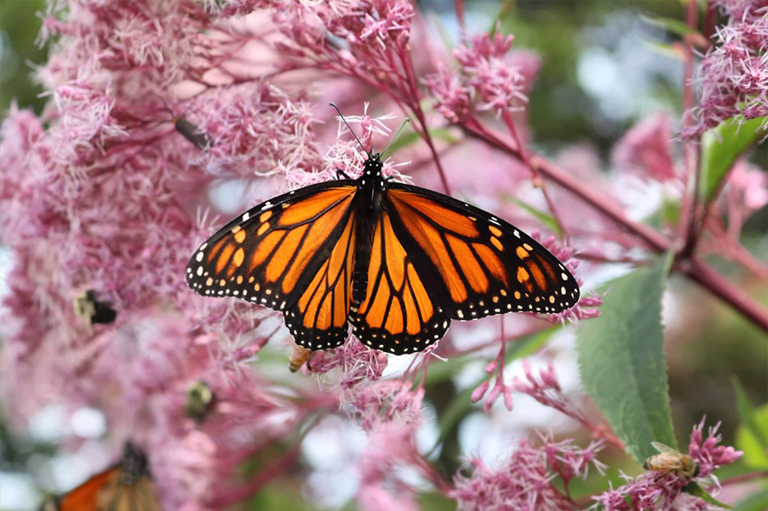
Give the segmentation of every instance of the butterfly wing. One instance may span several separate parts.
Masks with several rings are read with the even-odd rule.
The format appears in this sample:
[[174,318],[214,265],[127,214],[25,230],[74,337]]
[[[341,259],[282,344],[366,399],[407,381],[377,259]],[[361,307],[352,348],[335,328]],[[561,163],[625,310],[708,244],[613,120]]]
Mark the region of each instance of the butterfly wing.
[[332,244],[330,257],[326,257],[319,268],[310,275],[309,284],[301,289],[299,298],[285,313],[286,324],[293,335],[297,344],[305,348],[313,350],[337,348],[346,341],[348,334],[347,320],[351,305],[356,243],[356,215],[351,211],[342,224],[343,229],[339,238]]
[[285,312],[286,323],[299,345],[312,349],[328,349],[342,344],[346,337],[355,242],[355,204],[357,185],[353,180],[339,180],[309,186],[272,199],[251,209],[222,228],[193,254],[187,269],[187,283],[192,289],[205,296],[233,296]]
[[420,273],[415,264],[413,253],[407,251],[402,242],[395,233],[391,216],[385,210],[376,220],[373,230],[372,241],[367,263],[362,262],[361,277],[365,278],[365,287],[362,299],[353,307],[350,319],[355,334],[360,341],[372,348],[399,355],[423,350],[444,336],[450,324],[450,319],[436,303],[424,275]]
[[115,466],[105,471],[95,475],[79,486],[60,497],[55,508],[58,511],[100,511],[103,494],[111,485],[118,480],[121,470],[119,466]]
[[135,480],[126,481],[122,467],[116,466],[92,477],[81,485],[60,497],[52,507],[42,509],[51,509],[57,511],[161,511],[153,480],[148,475],[144,475]]
[[400,183],[391,183],[386,193],[387,208],[391,211],[394,230],[415,263],[416,268],[428,284],[428,292],[434,296],[445,313],[453,319],[468,320],[509,312],[522,312],[557,313],[575,305],[581,295],[576,280],[559,260],[536,241],[512,225],[482,210],[436,192]]

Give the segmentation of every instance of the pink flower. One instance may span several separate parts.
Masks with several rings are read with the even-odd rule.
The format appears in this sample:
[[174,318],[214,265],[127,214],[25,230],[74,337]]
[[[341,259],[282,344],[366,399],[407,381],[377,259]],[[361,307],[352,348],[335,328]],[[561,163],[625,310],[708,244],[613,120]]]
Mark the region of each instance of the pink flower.
[[539,64],[538,58],[529,52],[517,52],[507,56],[514,38],[497,33],[492,39],[487,33],[472,37],[452,53],[460,67],[457,72],[451,73],[441,66],[436,74],[428,75],[423,81],[435,100],[436,109],[450,122],[458,123],[466,121],[470,107],[480,111],[493,110],[499,113],[505,110],[514,110],[527,103],[526,93],[538,72]]
[[703,430],[706,418],[705,416],[698,425],[694,426],[689,445],[689,455],[694,458],[700,470],[699,477],[705,477],[711,474],[718,468],[724,465],[728,465],[733,463],[743,456],[743,452],[734,450],[734,447],[718,445],[722,440],[722,436],[718,434],[719,422],[713,427],[709,427],[706,440],[703,436]]
[[523,359],[523,366],[527,382],[517,377],[513,378],[512,387],[516,391],[524,393],[532,397],[537,401],[544,405],[555,409],[583,424],[590,422],[581,410],[579,410],[563,392],[558,381],[553,365],[550,362],[547,367],[539,370],[538,378],[533,372],[527,359]]
[[721,4],[729,17],[728,23],[717,27],[715,44],[705,56],[698,71],[697,81],[700,89],[700,104],[686,114],[693,117],[694,123],[683,132],[686,137],[696,136],[726,120],[737,116],[741,119],[753,119],[768,115],[768,61],[764,55],[764,49],[768,44],[768,16],[765,11],[765,1],[756,2],[725,0]]
[[[720,509],[681,491],[690,481],[670,473],[660,477],[658,473],[646,473],[634,479],[622,474],[627,483],[619,488],[613,488],[594,498],[596,502],[594,507],[609,511],[633,511],[637,510],[660,511],[672,511],[680,509],[712,510]],[[710,476],[714,470],[724,465],[734,463],[743,453],[736,451],[731,447],[717,446],[721,439],[717,432],[719,424],[709,430],[708,438],[703,439],[704,418],[700,423],[693,428],[689,448],[689,455],[694,458],[700,469],[697,479]]]
[[622,171],[632,172],[642,178],[656,180],[662,182],[681,179],[675,169],[672,154],[672,134],[671,123],[668,116],[664,113],[660,112],[640,122],[624,135],[615,148],[612,157],[613,165]]
[[429,75],[424,78],[424,83],[434,100],[436,110],[450,123],[459,123],[465,120],[469,116],[471,101],[472,89],[464,84],[460,76],[449,71],[444,66],[440,66],[437,73]]
[[578,448],[569,441],[557,443],[546,442],[542,448],[535,448],[522,439],[513,453],[497,467],[490,468],[479,458],[469,459],[462,469],[469,473],[465,475],[460,472],[454,477],[455,489],[450,493],[458,502],[458,509],[465,511],[510,511],[559,510],[573,507],[569,498],[558,490],[552,480],[559,476],[565,477],[564,482],[575,476],[586,477],[589,464],[594,464],[596,468],[602,472],[604,465],[595,460],[595,455],[602,447],[595,442],[585,449]]
[[388,380],[356,388],[351,398],[351,410],[364,430],[369,431],[379,428],[386,424],[401,427],[405,425],[417,426],[421,421],[421,411],[424,392],[423,388],[411,389],[411,383],[407,381],[395,380]]
[[386,425],[371,432],[368,447],[363,453],[358,463],[358,469],[361,478],[360,487],[356,496],[358,504],[363,511],[387,511],[392,510],[415,511],[419,509],[414,489],[399,476],[399,471],[416,463],[417,468],[422,462],[415,446],[415,425],[402,426]]
[[380,351],[368,348],[354,338],[350,338],[344,345],[333,350],[315,352],[310,361],[311,371],[316,373],[323,374],[338,368],[342,374],[340,383],[341,389],[349,389],[365,381],[376,381],[380,379],[387,364],[387,355]]

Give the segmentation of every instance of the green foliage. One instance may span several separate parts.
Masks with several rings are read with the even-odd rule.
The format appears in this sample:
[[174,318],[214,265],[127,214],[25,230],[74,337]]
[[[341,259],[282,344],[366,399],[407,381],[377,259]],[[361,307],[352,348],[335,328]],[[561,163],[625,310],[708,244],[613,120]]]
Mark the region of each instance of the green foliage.
[[689,27],[687,23],[679,19],[651,15],[646,13],[640,15],[641,20],[660,27],[671,33],[682,37],[691,34],[695,34],[699,33],[696,29]]
[[562,235],[562,228],[556,217],[533,207],[515,197],[509,196],[508,199],[515,204],[533,216],[547,228],[559,237]]
[[708,131],[702,136],[701,157],[701,178],[700,195],[706,201],[710,201],[734,163],[743,153],[759,139],[766,135],[765,123],[768,123],[768,118],[764,117],[750,120],[735,118],[725,121],[716,127]]
[[665,281],[670,262],[669,258],[661,258],[653,267],[639,269],[608,284],[602,292],[606,292],[600,318],[585,322],[577,336],[577,350],[581,376],[586,390],[595,401],[631,454],[639,462],[656,453],[650,442],[657,441],[675,447],[676,443],[671,421],[661,316],[661,303]]
[[738,379],[734,377],[732,381],[734,388],[740,420],[743,426],[757,442],[762,453],[768,453],[768,428],[760,427],[759,420],[754,407]]
[[40,87],[32,83],[30,64],[40,64],[46,60],[47,50],[39,47],[34,43],[42,22],[37,13],[45,10],[45,0],[25,0],[23,1],[0,2],[0,119],[3,118],[12,100],[15,98],[20,108],[33,107],[39,112],[45,100],[37,96],[41,91]]
[[[422,140],[421,137],[413,129],[409,129],[406,127],[400,135],[392,143],[386,154],[394,154],[400,149],[413,145]],[[429,133],[433,140],[441,140],[453,144],[457,142],[456,137],[452,135],[449,129],[445,128],[434,128],[429,130]]]
[[[736,448],[744,452],[743,461],[745,465],[758,469],[768,469],[768,454],[763,443],[765,437],[764,433],[768,430],[768,404],[753,410],[752,409],[751,417],[746,420],[742,419],[742,425],[738,430],[736,434]],[[741,415],[741,405],[739,405]]]
[[682,490],[705,501],[719,507],[727,509],[731,509],[731,507],[719,501],[713,497],[704,489],[696,482],[691,482]]
[[247,509],[251,511],[280,510],[305,511],[310,511],[318,508],[304,500],[301,496],[301,490],[295,482],[280,480],[267,485],[259,490],[257,494],[249,501]]
[[765,488],[749,496],[737,504],[733,508],[734,511],[763,511],[768,508],[768,488]]

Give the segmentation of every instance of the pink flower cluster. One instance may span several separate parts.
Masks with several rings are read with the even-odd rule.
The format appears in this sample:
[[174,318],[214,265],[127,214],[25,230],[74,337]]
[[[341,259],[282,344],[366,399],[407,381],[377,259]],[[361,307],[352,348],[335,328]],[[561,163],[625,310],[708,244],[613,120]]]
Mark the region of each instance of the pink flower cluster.
[[453,55],[460,67],[455,73],[442,67],[434,74],[427,76],[423,81],[434,99],[436,108],[449,122],[456,123],[464,121],[473,109],[479,111],[492,110],[499,114],[503,111],[513,111],[528,102],[526,93],[538,71],[540,64],[536,55],[524,52],[518,52],[508,55],[513,42],[513,36],[481,34],[470,38],[465,44],[454,50]]
[[[596,502],[594,508],[606,511],[672,511],[680,509],[694,509],[698,511],[713,511],[719,508],[681,491],[690,482],[673,474],[646,473],[634,479],[622,474],[627,483],[620,487],[606,492],[594,498]],[[698,465],[700,470],[697,480],[711,476],[713,471],[722,466],[732,464],[744,454],[730,447],[718,445],[722,439],[717,433],[719,424],[709,429],[707,438],[703,439],[704,419],[693,428],[688,453]]]
[[590,463],[602,473],[606,466],[596,459],[596,455],[602,448],[601,444],[594,442],[584,449],[574,446],[571,441],[554,442],[545,440],[543,446],[535,447],[522,439],[513,453],[502,463],[495,467],[489,467],[479,458],[472,458],[463,467],[468,474],[458,474],[455,479],[455,488],[451,495],[458,500],[458,509],[465,511],[540,511],[570,509],[575,508],[575,503],[553,483],[558,476],[565,484],[574,477],[586,477]]
[[768,63],[763,52],[768,45],[768,4],[763,0],[756,1],[742,0],[724,0],[719,2],[729,19],[727,24],[718,26],[714,45],[706,54],[700,66],[697,79],[700,97],[699,105],[690,112],[695,122],[682,133],[687,137],[696,136],[728,119],[738,116],[746,120],[768,116]]

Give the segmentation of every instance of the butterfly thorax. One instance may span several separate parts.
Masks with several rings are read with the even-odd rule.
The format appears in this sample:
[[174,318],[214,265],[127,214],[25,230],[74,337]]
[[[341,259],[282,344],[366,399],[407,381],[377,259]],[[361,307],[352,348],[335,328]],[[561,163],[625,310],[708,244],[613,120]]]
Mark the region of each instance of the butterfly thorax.
[[356,246],[353,294],[353,304],[358,305],[364,300],[367,284],[367,268],[370,258],[376,222],[385,206],[383,194],[386,188],[386,180],[382,175],[382,165],[380,153],[374,153],[371,149],[365,162],[362,175],[357,179],[358,187],[361,191],[357,217],[359,222],[356,227],[358,243]]

